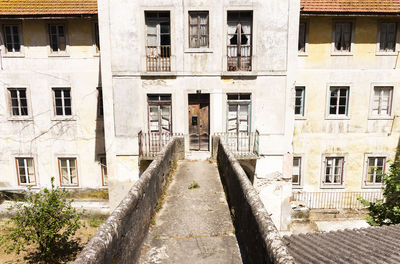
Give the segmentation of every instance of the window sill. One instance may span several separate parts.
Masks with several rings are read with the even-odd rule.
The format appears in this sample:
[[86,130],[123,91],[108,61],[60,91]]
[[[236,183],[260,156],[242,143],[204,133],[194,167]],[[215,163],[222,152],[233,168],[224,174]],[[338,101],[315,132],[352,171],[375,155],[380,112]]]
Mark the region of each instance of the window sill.
[[293,185],[292,183],[292,189],[300,190],[303,189],[303,186],[299,185]]
[[337,116],[329,115],[331,116],[327,116],[326,115],[325,120],[350,120],[350,117],[348,116]]
[[58,54],[56,53],[52,53],[54,54],[49,54],[48,57],[70,57],[70,55],[65,53]]
[[221,72],[221,76],[225,77],[226,76],[242,76],[255,77],[259,74],[257,72],[251,71],[223,71],[225,72]]
[[13,54],[9,53],[5,53],[3,56],[3,58],[24,58],[25,56],[24,54],[18,53]]
[[394,116],[371,116],[367,118],[369,119],[367,120],[394,120]]
[[333,52],[332,51],[331,56],[352,56],[354,55],[353,52]]
[[398,52],[391,52],[377,51],[376,54],[376,56],[397,56],[398,54]]
[[82,188],[78,185],[60,185],[60,188],[67,189],[77,189]]
[[308,53],[306,52],[299,52],[298,55],[300,57],[307,57],[308,55]]
[[346,188],[342,185],[324,185],[319,188],[323,189],[342,189]]
[[76,118],[71,116],[54,116],[56,117],[52,117],[51,120],[52,121],[76,121]]
[[10,117],[9,116],[8,121],[33,121],[33,118],[30,116],[26,116],[28,117]]
[[95,57],[100,57],[100,53],[96,53],[92,56]]
[[295,120],[305,120],[308,119],[304,116],[299,115],[295,115]]
[[142,72],[139,74],[143,77],[153,77],[162,76],[169,77],[173,77],[177,76],[177,73],[175,72],[165,72],[162,71],[158,72]]
[[186,49],[185,49],[184,53],[214,53],[212,52],[214,51],[209,48],[188,48]]
[[369,185],[365,185],[365,183],[362,187],[362,189],[369,189],[382,190],[384,186],[382,184],[376,185],[371,185],[373,184]]

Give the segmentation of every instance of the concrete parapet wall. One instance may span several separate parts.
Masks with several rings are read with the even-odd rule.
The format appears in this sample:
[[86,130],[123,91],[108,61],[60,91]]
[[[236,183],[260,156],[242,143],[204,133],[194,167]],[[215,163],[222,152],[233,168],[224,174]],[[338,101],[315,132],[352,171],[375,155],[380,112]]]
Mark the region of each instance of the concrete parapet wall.
[[213,139],[218,146],[216,155],[223,184],[228,197],[229,206],[233,215],[233,219],[239,241],[248,263],[295,263],[293,258],[288,252],[277,229],[272,221],[261,200],[239,163],[225,145],[223,141],[218,138]]
[[183,138],[174,138],[165,148],[157,159],[154,160],[131,189],[128,194],[121,202],[102,226],[95,236],[89,242],[74,263],[78,264],[87,263],[134,263],[138,256],[143,241],[148,231],[149,225],[154,213],[154,209],[160,197],[170,171],[171,165],[176,160],[184,158],[184,142]]

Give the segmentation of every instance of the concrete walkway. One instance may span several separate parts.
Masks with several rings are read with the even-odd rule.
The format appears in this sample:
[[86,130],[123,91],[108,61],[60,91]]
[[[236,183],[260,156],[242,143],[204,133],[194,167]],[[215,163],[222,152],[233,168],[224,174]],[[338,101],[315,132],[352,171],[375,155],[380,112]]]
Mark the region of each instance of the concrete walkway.
[[[168,190],[165,202],[155,219],[156,223],[150,230],[142,248],[141,257],[138,263],[216,263],[220,264],[227,263],[242,263],[239,249],[225,196],[216,164],[205,161],[187,161],[178,161],[178,169]],[[201,187],[193,189],[187,189],[195,181]]]

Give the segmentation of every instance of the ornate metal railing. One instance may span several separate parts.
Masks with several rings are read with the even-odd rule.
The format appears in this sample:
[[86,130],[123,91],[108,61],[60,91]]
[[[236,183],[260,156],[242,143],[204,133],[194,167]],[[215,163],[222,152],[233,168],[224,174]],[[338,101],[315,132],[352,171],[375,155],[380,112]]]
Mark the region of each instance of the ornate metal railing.
[[158,155],[162,150],[169,142],[171,140],[176,136],[181,136],[184,134],[176,133],[143,133],[141,130],[138,135],[139,151],[139,157],[143,159],[153,159],[158,156]]
[[257,158],[259,155],[259,133],[256,129],[256,132],[247,132],[231,133],[227,132],[215,133],[215,135],[223,139],[230,151],[238,158]]
[[163,46],[146,46],[146,71],[151,72],[166,72],[171,71],[171,47],[170,45],[167,45]]
[[228,45],[227,48],[227,70],[230,71],[251,71],[252,69],[252,49],[251,45],[240,45],[242,46],[234,45]]
[[292,200],[304,202],[307,207],[311,209],[361,209],[365,207],[358,199],[359,196],[366,200],[371,202],[375,202],[378,200],[383,199],[382,191],[366,192],[349,192],[331,191],[326,192],[293,192]]

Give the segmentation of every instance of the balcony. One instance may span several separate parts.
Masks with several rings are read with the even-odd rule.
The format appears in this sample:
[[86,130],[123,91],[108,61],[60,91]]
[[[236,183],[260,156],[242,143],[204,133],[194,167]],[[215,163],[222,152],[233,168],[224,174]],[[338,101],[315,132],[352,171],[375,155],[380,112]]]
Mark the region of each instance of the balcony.
[[234,133],[236,132],[231,133],[227,132],[219,133],[215,133],[215,136],[219,136],[223,140],[230,151],[234,154],[235,158],[240,159],[257,159],[259,155],[259,132],[258,131],[254,132],[242,132]]
[[227,48],[227,70],[230,71],[251,71],[252,69],[252,57],[251,53],[252,49],[251,45],[228,45]]
[[146,46],[146,71],[149,72],[170,72],[171,70],[171,46],[169,45],[165,45],[161,46]]
[[152,160],[156,158],[167,144],[176,136],[181,136],[184,134],[176,133],[170,133],[166,132],[162,133],[143,133],[141,130],[138,135],[139,151],[139,157],[143,160]]

